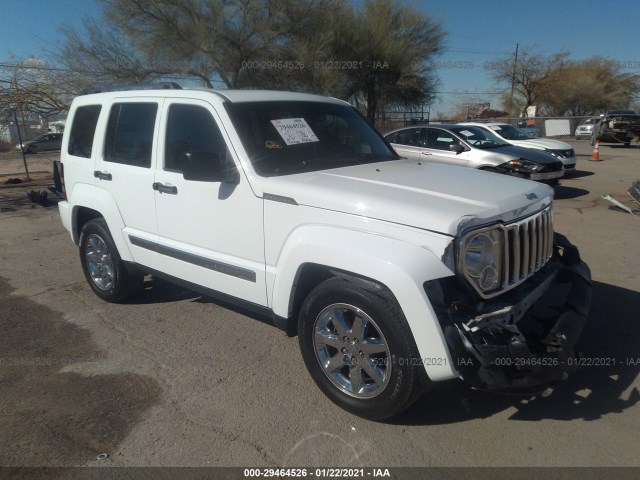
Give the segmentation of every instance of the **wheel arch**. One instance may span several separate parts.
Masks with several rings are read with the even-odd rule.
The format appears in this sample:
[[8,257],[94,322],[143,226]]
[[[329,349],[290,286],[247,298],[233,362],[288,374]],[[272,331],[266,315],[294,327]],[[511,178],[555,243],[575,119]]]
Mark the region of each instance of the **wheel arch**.
[[104,218],[119,254],[123,261],[134,261],[124,237],[121,233],[125,226],[115,201],[107,191],[85,184],[75,185],[72,194],[68,198],[73,198],[74,202],[71,207],[72,211],[71,218],[72,234],[75,245],[79,244],[81,230],[85,223],[90,220],[96,218]]

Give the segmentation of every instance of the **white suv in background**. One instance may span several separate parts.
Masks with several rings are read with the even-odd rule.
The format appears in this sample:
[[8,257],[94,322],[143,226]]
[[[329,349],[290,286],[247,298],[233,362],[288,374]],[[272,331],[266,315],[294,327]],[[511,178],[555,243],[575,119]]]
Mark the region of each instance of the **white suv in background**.
[[565,170],[575,169],[577,161],[576,155],[572,146],[568,143],[553,139],[547,138],[532,138],[520,129],[509,124],[491,122],[487,123],[475,122],[467,122],[459,124],[477,126],[493,132],[510,144],[523,147],[543,150],[561,160],[564,166]]
[[[71,107],[61,154],[66,200],[58,203],[62,222],[79,249],[80,261],[89,285],[102,300],[121,303],[141,291],[145,274],[162,277],[268,316],[290,335],[297,332],[304,363],[319,388],[335,403],[354,414],[373,419],[385,419],[406,409],[433,382],[460,377],[473,387],[501,391],[540,391],[564,378],[576,363],[574,349],[587,315],[591,289],[589,268],[579,258],[577,249],[552,229],[552,188],[536,182],[462,168],[401,159],[354,107],[341,100],[290,92],[162,89],[153,85],[146,89],[105,91],[76,97]],[[283,401],[300,397],[294,392],[283,392]]]

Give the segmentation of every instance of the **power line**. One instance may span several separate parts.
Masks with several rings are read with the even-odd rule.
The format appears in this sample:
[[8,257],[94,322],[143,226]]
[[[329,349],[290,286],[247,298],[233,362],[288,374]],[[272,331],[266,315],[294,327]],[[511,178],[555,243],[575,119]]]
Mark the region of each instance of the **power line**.
[[503,55],[511,53],[507,51],[487,50],[467,49],[462,49],[446,48],[442,50],[445,52],[461,53],[478,54],[488,54]]

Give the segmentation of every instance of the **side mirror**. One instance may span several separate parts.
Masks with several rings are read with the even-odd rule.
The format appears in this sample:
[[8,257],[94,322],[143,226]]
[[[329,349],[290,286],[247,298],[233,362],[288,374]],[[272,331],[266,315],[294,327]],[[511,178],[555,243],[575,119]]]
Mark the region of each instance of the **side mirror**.
[[451,144],[453,145],[449,145],[449,150],[455,152],[456,154],[456,155],[461,153],[465,151],[465,147],[463,145],[457,144]]
[[223,160],[220,154],[212,152],[191,152],[183,154],[182,163],[183,169],[183,177],[185,180],[228,183],[237,185],[240,181],[240,176],[234,164],[229,164]]

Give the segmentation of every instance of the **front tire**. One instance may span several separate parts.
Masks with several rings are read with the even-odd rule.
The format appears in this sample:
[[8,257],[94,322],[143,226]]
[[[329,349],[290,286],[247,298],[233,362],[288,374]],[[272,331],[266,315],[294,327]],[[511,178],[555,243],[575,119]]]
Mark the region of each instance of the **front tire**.
[[395,300],[372,293],[342,278],[332,278],[325,281],[312,290],[303,303],[299,319],[299,341],[302,354],[309,373],[325,395],[340,407],[356,415],[373,420],[382,420],[395,416],[410,406],[424,390],[428,383],[409,325]]
[[82,267],[87,281],[96,295],[106,301],[116,303],[125,301],[141,291],[143,283],[143,274],[136,272],[130,272],[120,257],[109,231],[104,218],[96,218],[85,223],[81,231],[79,246],[79,251]]

